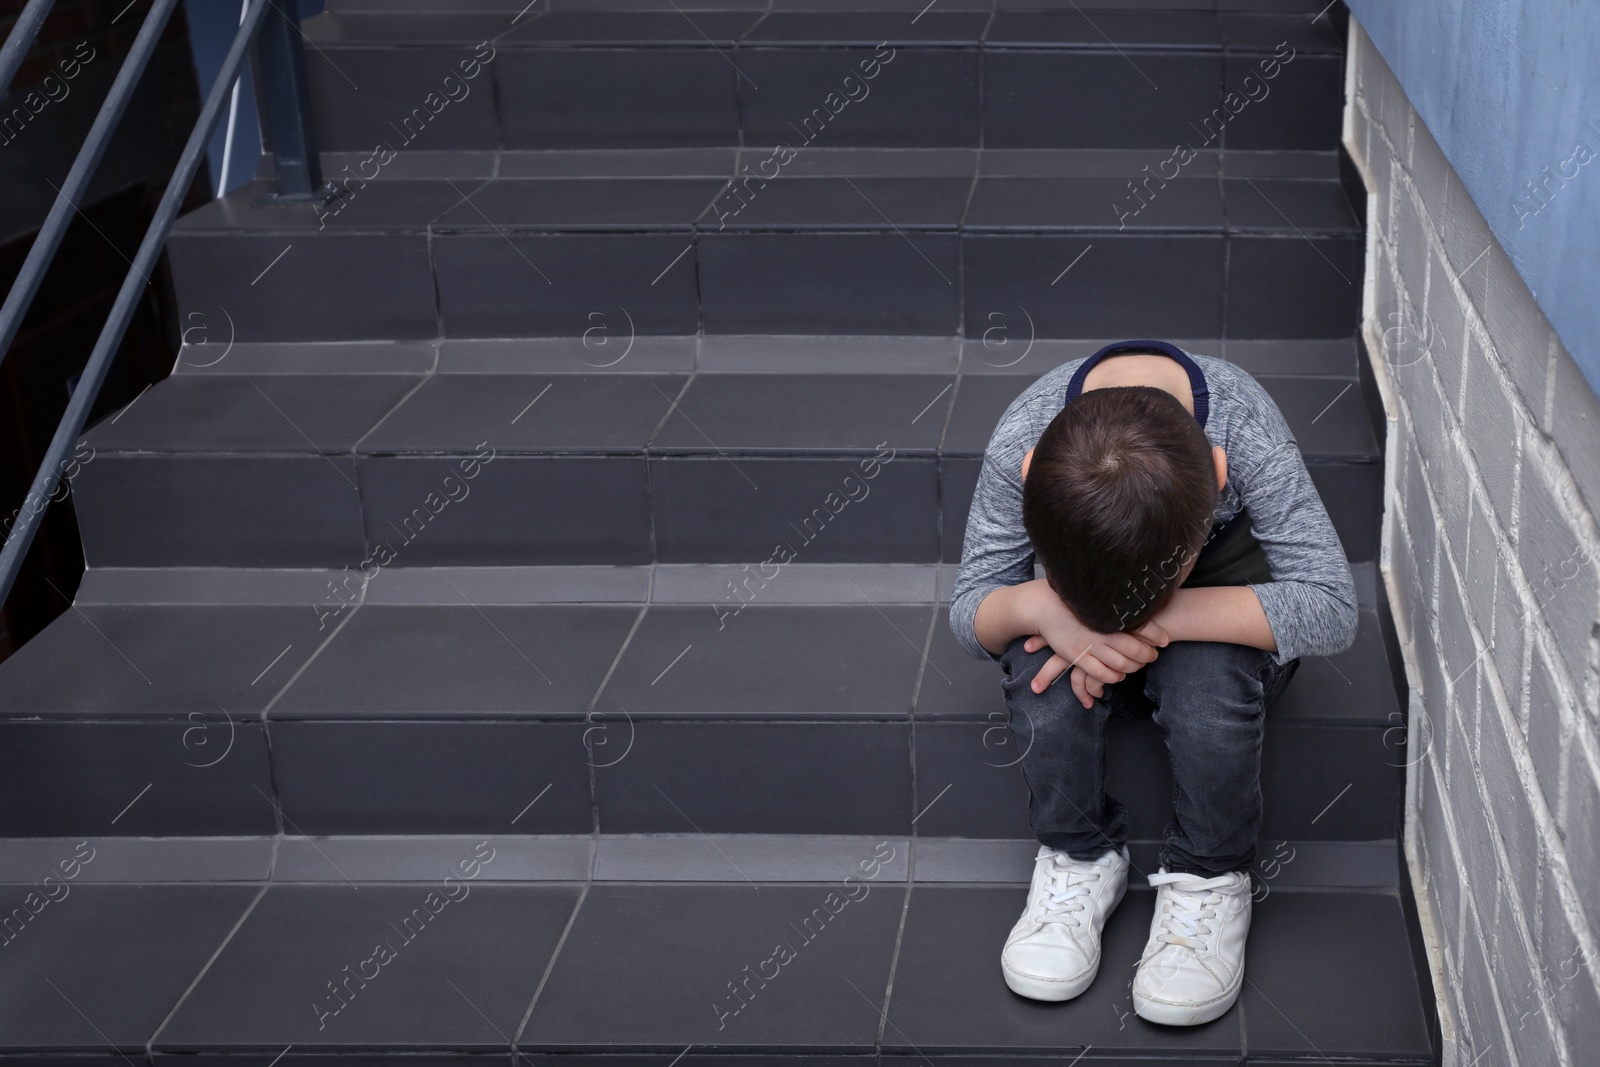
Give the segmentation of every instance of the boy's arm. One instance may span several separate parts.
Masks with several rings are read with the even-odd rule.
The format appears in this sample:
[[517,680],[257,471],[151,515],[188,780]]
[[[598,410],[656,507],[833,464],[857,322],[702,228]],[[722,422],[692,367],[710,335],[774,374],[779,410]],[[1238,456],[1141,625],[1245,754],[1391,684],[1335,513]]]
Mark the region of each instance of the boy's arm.
[[[997,661],[1009,641],[1004,641],[991,611],[986,613],[987,631],[981,638],[976,627],[981,605],[997,591],[1021,586],[1033,579],[1033,552],[1021,522],[1021,458],[1027,447],[1013,425],[1015,412],[1009,409],[996,429],[984,457],[970,507],[961,560],[952,592],[950,624],[954,638],[971,655]],[[1016,470],[1007,470],[1014,458]]]
[[1274,581],[1246,587],[1255,594],[1275,636],[1275,660],[1280,664],[1305,655],[1329,655],[1343,651],[1353,643],[1359,619],[1357,598],[1347,556],[1292,438],[1272,453],[1240,489],[1251,518],[1252,532],[1265,552]]
[[1273,576],[1272,582],[1236,587],[1180,589],[1158,619],[1175,640],[1211,640],[1243,644],[1273,652],[1278,664],[1305,655],[1328,655],[1344,650],[1353,642],[1358,621],[1357,600],[1346,554],[1279,408],[1259,382],[1245,372],[1234,369],[1237,380],[1228,384],[1246,409],[1233,455],[1237,465],[1229,478],[1250,518],[1252,533],[1263,550]]
[[1274,580],[1247,587],[1255,593],[1275,638],[1274,659],[1281,664],[1305,655],[1332,655],[1353,644],[1359,619],[1357,598],[1347,556],[1280,410],[1260,384],[1243,372],[1242,394],[1249,405],[1252,429],[1265,437],[1269,446],[1253,469],[1243,471],[1237,487],[1250,517],[1252,532],[1265,554]]
[[1218,586],[1177,589],[1169,603],[1156,615],[1155,621],[1173,641],[1208,641],[1238,644],[1273,652],[1277,651],[1276,638],[1254,586]]

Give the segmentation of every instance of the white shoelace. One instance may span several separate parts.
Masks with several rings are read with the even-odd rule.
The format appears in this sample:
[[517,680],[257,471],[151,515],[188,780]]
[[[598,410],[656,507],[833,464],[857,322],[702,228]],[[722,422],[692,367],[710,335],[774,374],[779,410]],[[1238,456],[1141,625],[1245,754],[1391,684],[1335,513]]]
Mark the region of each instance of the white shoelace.
[[1092,892],[1087,883],[1098,882],[1103,875],[1097,870],[1085,870],[1085,865],[1075,863],[1058,854],[1048,860],[1051,866],[1048,889],[1042,903],[1040,922],[1055,922],[1074,927],[1081,925],[1086,900]]
[[1223,901],[1217,890],[1232,885],[1233,878],[1225,876],[1201,880],[1190,874],[1162,872],[1148,876],[1152,887],[1172,886],[1165,898],[1156,941],[1163,945],[1176,945],[1200,952],[1207,950],[1213,929],[1206,921],[1217,916],[1216,906]]

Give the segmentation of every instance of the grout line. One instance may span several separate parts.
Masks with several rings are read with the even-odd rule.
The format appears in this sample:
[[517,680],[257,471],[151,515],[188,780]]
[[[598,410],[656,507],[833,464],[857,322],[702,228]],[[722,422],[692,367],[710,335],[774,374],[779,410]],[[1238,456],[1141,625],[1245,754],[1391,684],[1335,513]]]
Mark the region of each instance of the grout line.
[[914,889],[915,838],[908,840],[907,875],[900,918],[894,946],[889,963],[889,972],[884,991],[882,1011],[875,1043],[877,1056],[882,1057],[884,1036],[887,1025],[894,984]]
[[[952,377],[954,388],[944,421],[941,426],[939,436],[934,446],[934,450],[937,459],[942,460],[945,453],[945,445],[951,423],[953,422],[957,404],[960,400],[960,389],[965,377],[961,370],[965,348],[962,340],[958,338],[955,345],[956,369]],[[942,505],[942,483],[941,491],[936,498],[936,505]],[[942,509],[939,513],[942,520]],[[938,592],[935,590],[935,601]]]
[[[676,396],[668,398],[668,405],[655,426],[647,437],[643,446],[647,467],[649,463],[651,449],[673,414],[678,410],[691,386],[699,373],[698,369],[700,342],[697,336],[695,368],[687,374]],[[656,558],[652,551],[652,561]]]
[[511,1050],[514,1064],[518,1054],[517,1047],[536,1007],[538,1001],[551,975],[582,909],[592,885],[592,871],[591,880],[583,886],[548,962],[521,1021],[511,1039]]
[[[638,612],[587,706],[582,721],[586,724],[592,723],[595,707],[626,652],[649,609],[649,599],[653,590],[654,568],[652,564],[646,592],[646,602],[640,606]],[[589,878],[593,879],[601,833],[600,813],[598,801],[598,769],[591,757],[592,753],[585,751],[590,794],[591,810],[591,841],[589,861]]]
[[[931,652],[932,639],[941,614],[937,588],[939,580],[938,570],[934,570],[931,575],[935,588],[929,602],[923,605],[931,609],[931,615],[922,650],[925,653]],[[924,654],[919,660],[916,677],[913,684],[908,716],[913,719],[926,675],[926,669],[931,663]]]
[[194,977],[143,1046],[147,1060],[153,1060],[153,1047],[158,1037],[175,1016],[241,927],[253,912],[270,887],[270,883],[263,883],[256,895],[223,938],[204,965]]
[[1240,1062],[1247,1065],[1251,1062],[1248,1052],[1248,1037],[1249,1033],[1246,1012],[1245,998],[1241,995],[1236,1004],[1238,1011],[1238,1037],[1240,1053]]
[[[268,786],[271,791],[270,801],[273,809],[276,833],[281,837],[284,833],[285,820],[278,783],[278,770],[272,738],[272,723],[269,719],[269,712],[317,659],[323,651],[364,605],[367,583],[363,581],[356,603],[350,607],[349,613],[334,626],[332,630],[274,695],[264,705],[259,715],[267,757]],[[276,860],[276,846],[273,861],[275,868]]]
[[[426,384],[436,375],[439,358],[440,342],[436,339],[433,344],[434,350],[434,363],[432,368],[423,374],[412,388],[404,393],[378,420],[351,445],[349,454],[354,458],[359,456],[359,450],[362,444],[402,407]],[[359,480],[359,463],[358,465],[358,482]],[[365,514],[363,508],[363,519]]]
[[649,606],[648,598],[651,591],[647,587],[646,602],[640,605],[637,615],[613,657],[612,661],[597,687],[585,710],[585,720],[591,715],[602,694],[621,661],[644,618]]
[[365,604],[365,594],[372,578],[361,584],[360,592],[354,605],[350,606],[348,614],[338,622],[323,640],[283,685],[262,708],[259,718],[263,725],[267,723],[269,713],[288,691],[310,667],[341,630],[359,611]]
[[446,336],[443,309],[443,303],[440,290],[440,277],[435,248],[437,237],[431,225],[424,229],[423,234],[428,261],[430,289],[433,301],[435,350],[434,371],[437,370],[443,340]]

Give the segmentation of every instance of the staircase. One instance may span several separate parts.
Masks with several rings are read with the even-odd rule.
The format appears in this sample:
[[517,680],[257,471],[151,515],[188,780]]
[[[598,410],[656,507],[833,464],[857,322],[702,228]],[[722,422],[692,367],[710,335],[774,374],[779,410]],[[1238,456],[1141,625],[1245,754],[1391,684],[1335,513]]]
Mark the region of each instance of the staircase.
[[[0,668],[1,1048],[13,1055],[237,1064],[478,1063],[509,1055],[551,1064],[884,1063],[1433,1063],[1432,995],[1397,843],[1406,760],[1401,671],[1376,576],[1382,461],[1356,343],[1363,227],[1340,175],[1341,12],[1304,0],[1034,2],[761,0],[668,4],[335,0],[303,26],[323,171],[342,195],[323,208],[273,206],[258,182],[181,219],[167,250],[187,342],[172,376],[88,432],[73,490],[89,567],[73,608]],[[1152,905],[1140,876],[1106,931],[1105,967],[1088,994],[1064,1006],[1017,999],[1000,982],[997,953],[1022,904],[1034,846],[995,667],[961,654],[946,627],[946,602],[984,443],[1008,400],[1052,366],[1128,336],[1162,337],[1253,371],[1282,406],[1350,556],[1363,600],[1358,642],[1341,656],[1306,661],[1268,722],[1256,919],[1240,1005],[1212,1025],[1166,1030],[1133,1016],[1129,985]],[[1135,815],[1134,865],[1149,873],[1171,800],[1166,755],[1153,723],[1117,721],[1109,786]]]

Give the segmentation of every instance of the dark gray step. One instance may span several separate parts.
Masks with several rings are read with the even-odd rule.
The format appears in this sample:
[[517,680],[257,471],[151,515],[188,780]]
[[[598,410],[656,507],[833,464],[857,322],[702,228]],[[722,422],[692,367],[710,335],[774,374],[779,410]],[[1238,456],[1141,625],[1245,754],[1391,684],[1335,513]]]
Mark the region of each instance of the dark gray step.
[[[883,842],[894,854],[882,864],[881,882],[904,881],[913,868],[919,884],[1024,884],[1029,880],[1039,844],[1034,838],[987,839],[928,836],[875,838],[869,835],[750,834],[502,834],[492,830],[498,860],[481,872],[484,882],[717,883],[744,876],[758,883],[825,881],[854,868],[861,855]],[[61,856],[94,852],[73,880],[89,883],[326,883],[424,880],[472,850],[482,835],[324,835],[313,838],[288,831],[272,835],[205,837],[0,837],[0,866],[7,870],[51,868]],[[1281,890],[1392,889],[1399,885],[1401,856],[1394,841],[1279,841],[1266,843],[1255,866],[1261,899]],[[1159,863],[1159,842],[1131,841],[1130,857],[1137,870],[1153,870]]]
[[[641,343],[636,361],[586,373],[266,374],[177,373],[87,434],[94,456],[74,482],[76,512],[90,566],[356,566],[376,552],[392,552],[407,566],[759,561],[785,540],[808,562],[958,562],[970,498],[987,440],[1006,405],[1033,379],[1031,374],[1001,374],[984,360],[1012,349],[968,345],[963,370],[955,340],[901,345],[863,341],[828,352],[754,338],[725,344]],[[1379,452],[1352,377],[1260,376],[1284,412],[1352,559],[1375,559],[1382,472]],[[578,346],[463,346],[450,358],[478,366],[577,365],[610,349]],[[878,360],[894,373],[822,373],[853,353]],[[778,365],[811,373],[751,373],[734,370]],[[720,370],[694,370],[701,349]],[[215,345],[185,355],[206,363]],[[1063,357],[1077,346],[1044,346]]]
[[[1010,838],[1027,837],[1026,793],[1005,728],[999,667],[965,656],[950,637],[931,568],[819,568],[793,563],[761,601],[739,609],[728,587],[738,568],[584,569],[382,571],[355,607],[329,589],[337,573],[90,572],[79,603],[0,667],[0,835],[225,835],[273,833],[278,804],[288,831],[315,834],[473,833],[515,823],[518,833],[656,832],[882,834]],[[1266,840],[1393,840],[1407,751],[1400,705],[1375,606],[1366,606],[1355,646],[1331,659],[1307,659],[1269,718],[1263,777]],[[1164,745],[1150,722],[1115,723],[1109,788],[1134,811],[1137,838],[1154,839],[1171,811]]]
[[325,149],[370,151],[376,143],[427,150],[803,144],[929,146],[1172,148],[1177,143],[1256,149],[1336,149],[1342,86],[1342,41],[1329,16],[1312,22],[1311,13],[1105,10],[1057,4],[1054,11],[923,10],[627,11],[459,12],[440,6],[409,12],[332,11],[304,23],[320,61],[308,65],[319,138]]
[[[1332,179],[1195,177],[1145,179],[1123,162],[1127,176],[785,177],[779,180],[673,177],[362,181],[344,177],[348,195],[327,208],[262,204],[263,185],[248,186],[183,218],[169,239],[168,251],[181,308],[231,323],[236,339],[250,341],[580,336],[603,314],[641,334],[756,333],[985,334],[998,314],[1030,320],[1037,336],[1349,337],[1356,331],[1363,249],[1359,227],[1339,183]],[[1045,168],[1084,170],[1071,156]]]
[[[1016,178],[1029,177],[1144,179],[1146,165],[1158,177],[1168,153],[1143,149],[812,147],[784,163],[781,174],[788,177]],[[378,178],[393,180],[489,178],[733,178],[747,167],[758,176],[760,163],[771,155],[770,147],[723,147],[515,150],[409,150],[383,164]],[[1178,178],[1338,180],[1338,153],[1331,151],[1226,151],[1207,148],[1178,168]],[[371,150],[321,152],[322,169],[329,180],[350,181],[353,189]],[[261,162],[261,178],[274,174],[274,162],[268,157]],[[1173,180],[1173,165],[1166,166],[1166,179]],[[1153,190],[1161,188],[1151,177]]]
[[[1099,0],[1087,6],[1072,0],[941,0],[939,8],[949,11],[1067,10],[1086,7],[1092,11],[1119,12],[1164,11],[1300,14],[1310,23],[1314,18],[1328,18],[1331,12],[1312,0]],[[657,0],[545,0],[535,9],[528,8],[525,0],[327,0],[323,7],[328,11],[347,15],[440,13],[445,12],[528,18],[537,11],[634,13],[660,11]],[[926,0],[872,0],[866,4],[855,0],[693,0],[678,7],[688,12],[820,12],[861,10],[918,14],[927,6]]]
[[[490,838],[455,855],[477,879],[306,885],[76,885],[82,904],[49,906],[9,947],[35,981],[15,983],[4,1009],[8,1047],[47,1062],[73,1054],[150,1050],[156,1063],[231,1054],[290,1063],[380,1064],[403,1052],[459,1060],[472,1053],[540,1057],[627,1050],[631,1061],[664,1067],[676,1057],[748,1063],[752,1056],[854,1057],[956,1064],[980,1055],[993,1063],[1078,1059],[1081,1064],[1242,1062],[1303,1062],[1306,1056],[1378,1064],[1429,1063],[1422,962],[1411,957],[1401,901],[1394,891],[1278,891],[1255,905],[1241,1005],[1201,1028],[1153,1027],[1132,1016],[1127,983],[1148,931],[1153,895],[1137,876],[1105,930],[1103,972],[1084,997],[1054,1006],[1015,997],[1002,984],[995,957],[1025,898],[1022,885],[932,885],[895,878],[873,861],[895,847],[863,842],[854,878],[804,883],[736,880],[721,884],[489,884],[504,841]],[[372,946],[390,946],[380,965]]]

